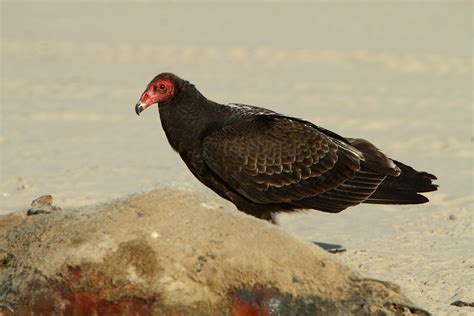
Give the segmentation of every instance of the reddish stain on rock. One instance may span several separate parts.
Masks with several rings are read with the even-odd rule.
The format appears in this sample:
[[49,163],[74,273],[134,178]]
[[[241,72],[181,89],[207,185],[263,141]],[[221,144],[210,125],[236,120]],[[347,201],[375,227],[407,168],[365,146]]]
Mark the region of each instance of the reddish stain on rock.
[[140,316],[153,315],[153,307],[158,298],[154,296],[145,296],[145,293],[138,291],[132,283],[116,282],[111,278],[106,276],[96,267],[86,266],[67,266],[65,276],[57,279],[50,279],[38,274],[33,274],[28,283],[29,298],[24,304],[15,306],[15,315],[70,315],[74,316],[91,315],[133,315]]
[[279,291],[273,288],[269,288],[264,286],[259,285],[251,288],[241,288],[234,292],[231,296],[232,303],[231,307],[232,315],[237,316],[265,316],[278,315],[280,311],[278,305],[286,298]]
[[69,280],[73,283],[79,283],[81,279],[81,267],[77,266],[69,266],[68,268],[69,276]]
[[233,316],[259,316],[260,314],[260,307],[255,304],[254,304],[237,299],[236,301],[232,303],[231,309],[232,313]]
[[65,292],[50,292],[46,295],[29,303],[25,311],[23,308],[17,311],[24,314],[45,315],[69,315],[73,316],[104,315],[127,315],[142,316],[153,315],[152,308],[155,300],[147,300],[135,297],[124,297],[114,300],[110,300],[104,299],[104,292],[70,292],[66,290]]
[[123,298],[113,301],[109,301],[105,300],[101,297],[101,293],[89,293],[86,292],[82,293],[74,293],[71,299],[66,304],[66,308],[64,312],[65,315],[134,315],[152,315],[152,310],[151,306],[152,302],[137,298]]

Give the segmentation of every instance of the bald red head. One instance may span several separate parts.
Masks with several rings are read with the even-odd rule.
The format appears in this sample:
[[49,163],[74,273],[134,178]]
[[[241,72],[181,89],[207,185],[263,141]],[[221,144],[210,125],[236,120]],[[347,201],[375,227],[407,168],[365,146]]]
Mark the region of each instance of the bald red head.
[[166,101],[172,98],[175,94],[177,89],[176,88],[175,82],[169,75],[165,73],[157,76],[148,84],[146,90],[142,94],[138,102],[135,107],[135,110],[138,115],[152,104]]

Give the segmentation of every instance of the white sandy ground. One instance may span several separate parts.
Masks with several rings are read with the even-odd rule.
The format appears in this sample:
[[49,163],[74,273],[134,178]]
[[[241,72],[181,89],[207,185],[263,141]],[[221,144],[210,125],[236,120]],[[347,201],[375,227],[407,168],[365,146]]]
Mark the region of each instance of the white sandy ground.
[[186,183],[199,190],[200,186],[168,145],[157,118],[156,109],[150,109],[137,118],[132,108],[148,82],[158,72],[172,71],[195,83],[206,96],[217,101],[255,104],[307,119],[343,135],[370,139],[392,157],[439,176],[440,191],[429,194],[432,203],[419,206],[358,206],[336,215],[314,212],[280,216],[281,226],[306,240],[341,244],[349,250],[336,256],[361,274],[397,282],[416,303],[438,315],[474,315],[474,308],[449,306],[455,300],[474,301],[473,95],[472,1],[404,2],[348,2],[301,4],[248,4],[116,2],[39,2],[1,1],[1,97],[2,114],[0,139],[1,159],[0,214],[27,208],[31,200],[43,194],[53,194],[56,204],[65,207],[90,204],[165,185]]

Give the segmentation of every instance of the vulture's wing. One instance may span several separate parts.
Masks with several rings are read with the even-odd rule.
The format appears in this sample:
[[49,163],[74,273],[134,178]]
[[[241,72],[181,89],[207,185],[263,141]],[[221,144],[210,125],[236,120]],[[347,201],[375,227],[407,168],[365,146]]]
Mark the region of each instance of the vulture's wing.
[[[237,192],[255,203],[291,203],[301,201],[311,207],[308,198],[315,199],[321,194],[337,188],[337,194],[327,197],[330,201],[327,211],[331,211],[331,204],[334,211],[338,211],[350,205],[358,204],[369,196],[385,176],[378,174],[376,181],[358,181],[358,175],[366,176],[361,167],[361,162],[365,159],[363,154],[347,142],[327,135],[310,123],[282,116],[261,115],[240,121],[213,132],[203,139],[203,154],[204,160],[211,170]],[[338,200],[339,195],[351,201]],[[316,203],[315,208],[326,208],[320,206]],[[349,185],[343,185],[347,180]]]

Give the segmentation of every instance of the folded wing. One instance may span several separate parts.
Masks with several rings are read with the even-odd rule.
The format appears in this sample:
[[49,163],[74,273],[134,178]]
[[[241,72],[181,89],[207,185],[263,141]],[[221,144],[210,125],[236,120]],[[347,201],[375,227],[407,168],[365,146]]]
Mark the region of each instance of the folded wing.
[[[208,135],[203,141],[203,156],[205,162],[211,170],[237,192],[254,203],[262,204],[273,203],[284,203],[298,207],[314,208],[330,212],[337,212],[349,206],[363,202],[371,195],[388,174],[396,175],[400,171],[386,156],[374,157],[368,155],[368,160],[361,151],[344,140],[329,136],[310,123],[282,116],[272,116],[264,115],[250,118],[227,126]],[[366,163],[376,166],[371,170],[365,167]]]

